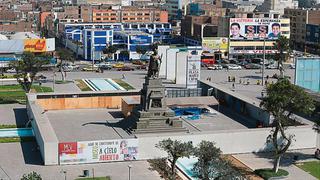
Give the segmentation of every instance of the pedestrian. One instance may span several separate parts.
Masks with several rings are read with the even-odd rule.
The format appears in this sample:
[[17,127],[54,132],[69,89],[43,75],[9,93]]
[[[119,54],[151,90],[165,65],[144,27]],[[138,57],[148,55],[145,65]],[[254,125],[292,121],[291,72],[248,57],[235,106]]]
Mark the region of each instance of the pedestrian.
[[257,85],[260,85],[261,82],[259,81],[261,80],[257,80]]
[[42,83],[39,79],[39,87],[40,85],[41,87]]
[[211,82],[211,77],[209,77],[209,82]]
[[122,79],[126,79],[125,74],[122,74]]
[[232,79],[233,82],[235,82],[235,76],[233,76]]
[[266,77],[267,81],[269,79],[269,75],[267,75]]
[[249,79],[247,79],[247,85],[251,84],[250,83]]
[[231,78],[232,77],[228,76],[228,82],[231,82]]
[[268,84],[268,81],[266,79],[265,81],[265,86],[269,85]]
[[239,80],[239,84],[243,83],[242,82],[241,77]]
[[233,82],[232,87],[234,90],[235,88],[235,84]]

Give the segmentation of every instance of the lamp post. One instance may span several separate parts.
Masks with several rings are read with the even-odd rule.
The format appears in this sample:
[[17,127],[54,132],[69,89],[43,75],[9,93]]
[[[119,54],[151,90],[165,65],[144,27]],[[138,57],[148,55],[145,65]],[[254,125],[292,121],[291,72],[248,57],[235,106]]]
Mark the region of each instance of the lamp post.
[[131,180],[131,171],[132,165],[128,165],[128,179]]
[[264,85],[264,77],[265,63],[265,59],[266,51],[265,53],[266,49],[266,43],[265,45],[266,41],[266,39],[264,36],[263,43],[263,56],[262,71],[262,82],[261,83],[263,87]]

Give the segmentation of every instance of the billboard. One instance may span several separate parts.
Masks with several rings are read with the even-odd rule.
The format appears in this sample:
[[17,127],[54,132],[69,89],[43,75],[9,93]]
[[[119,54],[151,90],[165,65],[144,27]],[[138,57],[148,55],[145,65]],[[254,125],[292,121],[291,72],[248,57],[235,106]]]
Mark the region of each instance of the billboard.
[[188,55],[187,58],[187,88],[197,88],[197,84],[199,79],[200,79],[201,59],[201,56],[199,55]]
[[141,44],[151,44],[152,42],[152,36],[148,35],[130,35],[129,38],[129,43],[132,44],[138,45]]
[[24,51],[35,52],[45,52],[47,51],[46,40],[47,39],[25,39],[24,42]]
[[300,58],[296,58],[295,81],[295,84],[299,86],[310,90],[316,92],[320,93],[320,58],[314,58],[298,57]]
[[71,142],[59,143],[59,160],[60,164],[74,164],[87,163],[106,162],[119,161],[138,160],[138,139],[122,139],[120,140],[113,140],[97,141],[93,141]]
[[224,51],[228,50],[228,38],[226,37],[213,37],[207,38],[209,37],[204,37],[202,41],[202,46],[204,49],[221,50],[226,50]]
[[281,34],[281,20],[279,19],[263,18],[231,18],[230,20],[230,24],[229,31],[230,39],[235,40],[248,39],[246,40],[268,39],[272,40],[273,39],[277,39]]

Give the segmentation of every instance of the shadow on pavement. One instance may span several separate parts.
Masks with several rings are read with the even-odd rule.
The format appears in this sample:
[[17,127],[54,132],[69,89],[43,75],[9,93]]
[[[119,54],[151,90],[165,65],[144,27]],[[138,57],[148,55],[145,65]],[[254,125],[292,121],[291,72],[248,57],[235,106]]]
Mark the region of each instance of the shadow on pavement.
[[43,162],[40,151],[39,150],[36,142],[22,142],[20,143],[22,151],[25,164],[39,165],[43,165]]
[[261,79],[261,76],[258,76],[251,75],[247,76],[243,76],[239,78],[253,79]]
[[16,123],[17,126],[20,127],[24,127],[28,121],[28,117],[26,108],[14,108],[13,110],[14,112]]

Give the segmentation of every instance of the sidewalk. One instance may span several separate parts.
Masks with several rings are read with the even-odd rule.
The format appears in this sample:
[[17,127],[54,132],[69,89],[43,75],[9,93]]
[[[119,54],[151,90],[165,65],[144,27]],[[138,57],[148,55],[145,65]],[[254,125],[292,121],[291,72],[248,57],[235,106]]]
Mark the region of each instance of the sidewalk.
[[[298,155],[298,162],[307,161],[314,159],[313,156],[314,149],[307,149],[303,150],[295,151],[290,151],[286,153],[282,159],[279,167],[289,172],[289,176],[285,179],[292,180],[300,180],[304,179],[309,180],[317,180],[317,179],[301,169],[294,165],[293,156]],[[272,154],[270,153],[251,153],[247,154],[237,154],[232,156],[234,157],[243,163],[251,169],[254,170],[264,168],[271,168],[273,167],[273,163]]]

